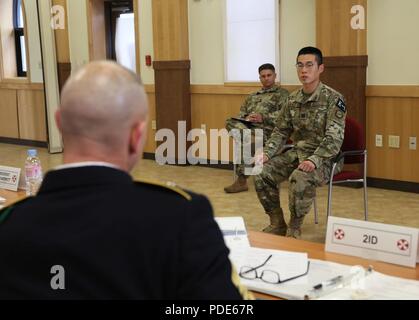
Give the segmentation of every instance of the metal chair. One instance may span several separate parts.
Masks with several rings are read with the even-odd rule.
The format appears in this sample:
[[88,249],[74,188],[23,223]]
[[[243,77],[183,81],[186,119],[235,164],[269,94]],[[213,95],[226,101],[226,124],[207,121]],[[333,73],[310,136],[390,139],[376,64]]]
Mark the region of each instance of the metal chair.
[[[368,219],[367,192],[367,151],[365,147],[365,140],[364,131],[361,125],[354,119],[347,116],[345,126],[345,134],[340,154],[333,160],[330,177],[334,177],[328,182],[328,193],[327,216],[328,218],[331,214],[332,196],[332,189],[334,184],[349,183],[363,183],[364,207],[364,218],[366,222]],[[343,157],[344,161],[344,164],[363,164],[363,168],[362,172],[354,170],[344,170],[336,174],[335,175],[336,166]],[[315,210],[315,223],[318,224],[318,217],[316,207]],[[315,198],[314,200],[314,205],[316,206]]]

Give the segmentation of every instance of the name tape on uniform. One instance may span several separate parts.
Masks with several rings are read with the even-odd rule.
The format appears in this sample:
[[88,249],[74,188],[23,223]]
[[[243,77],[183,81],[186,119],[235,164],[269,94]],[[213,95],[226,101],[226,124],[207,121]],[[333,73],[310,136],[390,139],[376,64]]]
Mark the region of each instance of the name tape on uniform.
[[1,188],[13,191],[17,191],[19,183],[21,168],[17,168],[4,166],[0,166],[0,188]]
[[329,217],[328,221],[326,239],[326,251],[355,256],[375,260],[387,262],[410,267],[416,267],[416,262],[419,262],[418,241],[419,229],[371,222],[333,217]]

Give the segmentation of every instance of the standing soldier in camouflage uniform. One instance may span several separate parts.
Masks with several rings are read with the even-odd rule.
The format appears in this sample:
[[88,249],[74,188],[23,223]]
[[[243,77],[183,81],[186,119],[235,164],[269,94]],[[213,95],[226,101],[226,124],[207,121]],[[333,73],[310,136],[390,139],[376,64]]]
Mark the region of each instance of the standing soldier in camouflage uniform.
[[[302,88],[290,94],[288,101],[282,110],[275,128],[262,153],[256,156],[256,161],[264,164],[262,173],[255,177],[255,186],[259,199],[270,219],[270,225],[262,231],[297,238],[301,235],[301,227],[304,217],[310,210],[315,194],[315,188],[324,184],[329,180],[332,160],[339,152],[343,141],[346,111],[343,95],[320,82],[320,75],[324,69],[321,50],[313,47],[306,47],[299,51],[296,65]],[[289,178],[289,208],[291,217],[288,227],[285,222],[280,203],[278,184]],[[281,154],[276,154],[291,136],[295,147]],[[338,165],[336,173],[340,171],[343,165],[343,161]]]
[[[277,117],[289,94],[287,90],[281,88],[275,84],[276,75],[274,66],[271,64],[264,64],[259,67],[259,78],[262,85],[262,89],[249,95],[241,107],[238,118],[249,121],[248,123],[232,118],[226,119],[226,128],[229,132],[233,129],[239,129],[242,134],[244,129],[263,129],[263,142],[265,143],[269,138],[276,123]],[[248,190],[247,181],[248,176],[244,175],[244,164],[238,164],[236,168],[236,172],[237,180],[231,185],[224,188],[225,192],[230,193],[236,193]],[[243,141],[243,144],[250,143],[250,141]],[[241,147],[240,149],[241,154],[243,154]],[[238,138],[233,136],[234,139]]]

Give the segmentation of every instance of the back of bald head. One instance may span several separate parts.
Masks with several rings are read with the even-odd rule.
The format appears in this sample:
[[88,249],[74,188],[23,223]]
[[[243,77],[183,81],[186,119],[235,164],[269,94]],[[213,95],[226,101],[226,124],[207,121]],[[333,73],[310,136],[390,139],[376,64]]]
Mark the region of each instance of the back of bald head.
[[125,139],[124,134],[128,134],[133,125],[139,121],[146,120],[148,112],[148,105],[146,95],[140,79],[136,74],[114,62],[108,61],[100,61],[87,64],[71,77],[64,86],[61,96],[60,117],[60,127],[65,143],[75,140],[80,141],[84,139],[107,145],[117,145]]

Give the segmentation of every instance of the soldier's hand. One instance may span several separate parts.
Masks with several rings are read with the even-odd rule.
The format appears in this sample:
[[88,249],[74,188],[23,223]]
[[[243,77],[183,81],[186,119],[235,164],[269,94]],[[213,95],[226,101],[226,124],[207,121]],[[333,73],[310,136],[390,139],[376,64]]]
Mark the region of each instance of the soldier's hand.
[[265,163],[269,161],[269,159],[266,154],[262,152],[263,153],[258,153],[255,157],[255,163],[258,165]]
[[247,118],[247,120],[253,122],[257,123],[261,123],[263,120],[263,118],[261,114],[255,113],[250,114]]
[[315,167],[314,163],[308,160],[306,160],[299,164],[298,169],[299,169],[304,172],[312,172],[314,171],[316,167]]

